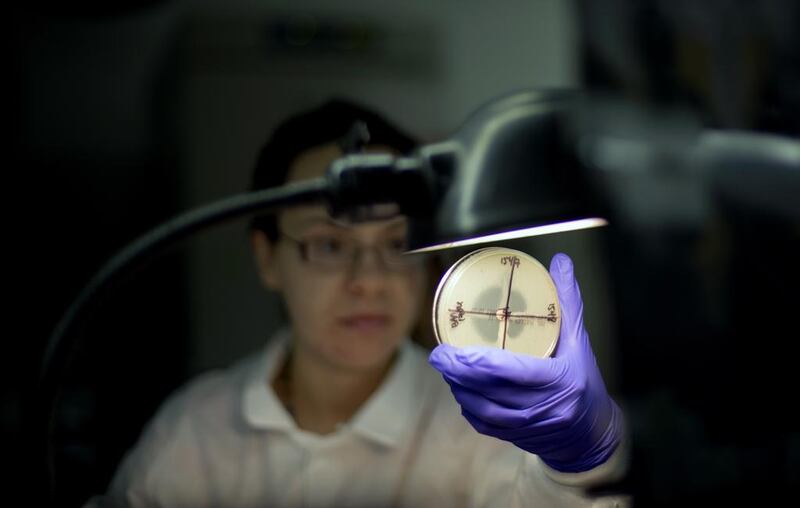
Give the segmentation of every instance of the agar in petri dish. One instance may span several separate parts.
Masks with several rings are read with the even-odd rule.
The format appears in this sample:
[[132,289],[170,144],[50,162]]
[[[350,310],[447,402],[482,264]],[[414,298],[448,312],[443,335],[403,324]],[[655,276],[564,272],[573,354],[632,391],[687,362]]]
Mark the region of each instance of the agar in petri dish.
[[518,250],[500,247],[489,247],[470,252],[452,265],[442,278],[435,293],[433,307],[433,325],[437,341],[455,346],[490,346],[539,357],[548,357],[554,352],[560,332],[561,314],[556,288],[546,268],[532,256]]

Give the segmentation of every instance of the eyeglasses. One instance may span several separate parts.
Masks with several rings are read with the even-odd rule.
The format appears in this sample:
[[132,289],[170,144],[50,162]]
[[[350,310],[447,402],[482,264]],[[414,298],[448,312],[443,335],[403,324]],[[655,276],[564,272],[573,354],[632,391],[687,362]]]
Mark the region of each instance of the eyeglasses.
[[392,238],[382,241],[375,245],[365,245],[354,239],[343,235],[325,234],[315,235],[303,240],[297,239],[280,231],[281,236],[291,241],[297,245],[302,259],[310,265],[330,270],[342,270],[352,267],[364,250],[375,250],[386,268],[394,270],[401,270],[415,265],[419,263],[421,256],[406,254],[407,244],[404,237]]

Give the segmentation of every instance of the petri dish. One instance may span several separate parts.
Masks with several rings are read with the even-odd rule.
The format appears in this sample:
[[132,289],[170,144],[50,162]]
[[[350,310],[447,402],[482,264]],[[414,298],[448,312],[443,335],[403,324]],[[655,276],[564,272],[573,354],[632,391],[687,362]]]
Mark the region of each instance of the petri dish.
[[549,357],[555,349],[560,332],[561,314],[556,287],[546,268],[535,258],[519,250],[501,247],[487,247],[469,253],[454,263],[443,276],[436,290],[433,305],[433,326],[437,341],[459,347],[472,346],[488,346],[539,357]]

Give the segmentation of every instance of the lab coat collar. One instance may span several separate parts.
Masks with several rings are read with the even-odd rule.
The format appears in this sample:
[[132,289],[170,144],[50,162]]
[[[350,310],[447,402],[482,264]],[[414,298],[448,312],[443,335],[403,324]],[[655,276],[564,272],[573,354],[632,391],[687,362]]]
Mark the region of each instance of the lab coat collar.
[[389,373],[377,390],[366,402],[355,415],[350,424],[352,430],[368,438],[390,448],[399,444],[404,435],[410,429],[409,420],[416,419],[420,409],[420,404],[415,403],[414,387],[416,378],[413,346],[407,338],[398,349],[397,355]]
[[[408,421],[417,417],[421,406],[415,403],[414,390],[416,375],[414,357],[414,347],[407,338],[399,348],[393,365],[383,382],[348,423],[344,424],[331,438],[349,430],[381,445],[391,447],[397,446],[411,426]],[[288,330],[282,330],[273,337],[261,354],[257,356],[244,382],[242,403],[243,415],[246,422],[254,428],[268,430],[284,431],[293,434],[302,433],[269,384],[285,357],[290,335]]]
[[289,331],[283,328],[273,336],[261,353],[256,356],[245,377],[242,396],[242,409],[245,422],[257,429],[289,431],[297,427],[294,421],[273,390],[270,383],[284,359],[289,340]]

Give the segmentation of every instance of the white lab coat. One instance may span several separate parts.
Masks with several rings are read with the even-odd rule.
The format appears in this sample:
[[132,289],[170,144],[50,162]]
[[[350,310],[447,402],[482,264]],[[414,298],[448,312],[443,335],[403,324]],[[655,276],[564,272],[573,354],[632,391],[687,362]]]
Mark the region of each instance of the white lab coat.
[[[283,360],[289,335],[282,331],[261,351],[226,370],[204,374],[170,397],[144,431],[139,443],[128,453],[112,482],[106,501],[116,500],[127,506],[188,508],[311,507],[398,507],[621,506],[630,503],[625,497],[590,499],[582,491],[594,483],[610,480],[622,473],[626,465],[622,447],[604,464],[591,471],[575,474],[560,473],[547,467],[537,457],[501,440],[481,435],[467,424],[442,377],[427,363],[427,351],[406,340],[387,378],[354,417],[332,434],[322,436],[299,430],[269,385]],[[99,497],[89,504],[102,505]]]

